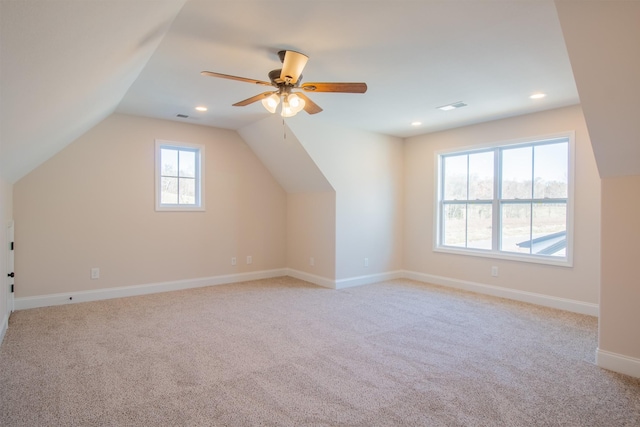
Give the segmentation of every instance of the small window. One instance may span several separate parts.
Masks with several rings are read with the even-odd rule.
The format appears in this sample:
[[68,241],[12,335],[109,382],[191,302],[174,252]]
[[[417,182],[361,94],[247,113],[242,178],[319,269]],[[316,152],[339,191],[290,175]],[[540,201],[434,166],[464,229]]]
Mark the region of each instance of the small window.
[[204,210],[203,190],[204,174],[204,146],[198,145],[156,140],[156,210],[162,211],[166,210],[175,211]]
[[563,265],[571,265],[572,234],[573,134],[566,135],[509,144],[486,146],[476,149],[438,154],[438,175],[436,240],[435,250]]

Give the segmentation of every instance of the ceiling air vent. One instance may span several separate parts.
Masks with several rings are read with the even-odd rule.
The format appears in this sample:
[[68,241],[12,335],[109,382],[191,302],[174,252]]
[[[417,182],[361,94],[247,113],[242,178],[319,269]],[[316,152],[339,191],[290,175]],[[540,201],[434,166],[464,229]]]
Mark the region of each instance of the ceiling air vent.
[[190,116],[183,114],[177,114],[176,117],[181,118],[187,118]]
[[445,111],[451,110],[467,106],[467,104],[463,102],[455,102],[457,103],[453,103],[441,106],[435,108]]

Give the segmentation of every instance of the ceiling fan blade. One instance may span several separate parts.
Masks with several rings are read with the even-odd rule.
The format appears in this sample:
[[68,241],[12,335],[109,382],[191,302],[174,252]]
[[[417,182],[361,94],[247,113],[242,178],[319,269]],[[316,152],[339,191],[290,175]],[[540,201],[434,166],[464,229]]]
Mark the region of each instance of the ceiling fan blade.
[[207,71],[202,71],[200,75],[222,78],[239,81],[251,83],[255,84],[271,86],[272,84],[268,82],[252,79],[224,74]]
[[308,82],[301,85],[300,88],[306,91],[311,92],[329,92],[352,93],[364,93],[367,91],[367,87],[366,83],[339,83],[317,82]]
[[294,84],[297,82],[308,60],[307,56],[301,53],[293,51],[285,51],[282,68],[280,76],[281,80]]
[[309,114],[315,114],[320,112],[324,110],[320,107],[302,92],[296,92],[296,93],[300,98],[304,99],[305,103],[304,110]]
[[261,100],[269,96],[273,93],[276,93],[276,91],[273,91],[269,92],[265,92],[254,96],[244,100],[233,104],[233,106],[245,106]]

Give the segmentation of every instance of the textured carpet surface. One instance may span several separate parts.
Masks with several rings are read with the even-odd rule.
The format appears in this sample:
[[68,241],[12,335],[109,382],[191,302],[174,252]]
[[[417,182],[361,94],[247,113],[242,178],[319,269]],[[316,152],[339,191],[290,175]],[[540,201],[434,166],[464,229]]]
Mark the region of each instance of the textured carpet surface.
[[318,287],[287,277],[238,284],[14,312],[0,352],[0,426],[197,426],[344,426],[640,426],[640,381],[598,368],[594,363],[597,340],[597,318],[401,280],[336,291]]

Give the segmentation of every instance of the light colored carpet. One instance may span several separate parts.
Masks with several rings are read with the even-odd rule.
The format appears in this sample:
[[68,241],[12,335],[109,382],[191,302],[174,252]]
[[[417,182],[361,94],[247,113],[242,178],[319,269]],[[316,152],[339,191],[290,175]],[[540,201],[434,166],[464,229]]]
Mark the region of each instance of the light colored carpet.
[[14,312],[0,354],[0,425],[5,426],[103,425],[150,426],[254,426],[396,426],[640,426],[640,381],[595,367],[597,323],[596,318],[402,280],[336,291],[318,287],[287,277],[273,279],[169,293]]

